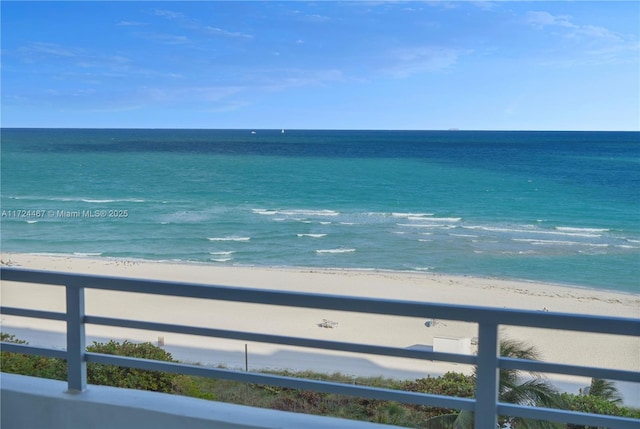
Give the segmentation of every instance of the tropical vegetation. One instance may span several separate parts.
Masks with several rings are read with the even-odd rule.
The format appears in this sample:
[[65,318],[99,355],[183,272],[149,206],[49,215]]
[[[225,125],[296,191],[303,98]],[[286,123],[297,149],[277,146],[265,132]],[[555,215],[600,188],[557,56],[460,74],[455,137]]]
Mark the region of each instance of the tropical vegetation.
[[[452,429],[460,426],[473,415],[443,408],[422,406],[269,386],[173,374],[90,363],[86,366],[88,383],[156,391],[259,407],[383,423],[407,427],[430,429]],[[615,385],[595,381],[579,395],[563,393],[559,395],[542,379],[524,375],[518,372],[507,371],[500,374],[500,397],[502,401],[555,406],[562,404],[570,410],[623,416],[640,419],[640,410],[621,406],[616,400]],[[286,376],[372,386],[443,395],[471,398],[475,396],[475,376],[450,372],[440,377],[430,377],[409,381],[402,381],[380,378],[355,378],[341,374],[324,374],[309,372],[294,373],[285,371],[276,373]],[[1,351],[0,356],[1,371],[61,380],[66,380],[66,364],[65,360]],[[93,344],[86,349],[93,352],[175,362],[170,353],[150,343],[110,342]],[[535,350],[516,342],[506,342],[501,348],[503,355],[527,358],[536,357]],[[538,422],[522,421],[505,417],[500,420],[515,429],[545,427]],[[0,333],[0,340],[8,342],[27,343],[11,335]],[[582,426],[556,425],[546,427],[580,429],[594,429]]]

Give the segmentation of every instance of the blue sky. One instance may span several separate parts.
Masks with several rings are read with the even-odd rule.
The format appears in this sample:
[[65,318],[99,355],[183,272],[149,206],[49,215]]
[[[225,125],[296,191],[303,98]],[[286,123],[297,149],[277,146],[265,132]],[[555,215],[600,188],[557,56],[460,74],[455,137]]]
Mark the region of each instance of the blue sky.
[[2,46],[2,127],[266,128],[359,129],[640,130],[640,1],[587,1],[501,1],[415,1],[287,2],[201,1],[19,2],[1,1]]

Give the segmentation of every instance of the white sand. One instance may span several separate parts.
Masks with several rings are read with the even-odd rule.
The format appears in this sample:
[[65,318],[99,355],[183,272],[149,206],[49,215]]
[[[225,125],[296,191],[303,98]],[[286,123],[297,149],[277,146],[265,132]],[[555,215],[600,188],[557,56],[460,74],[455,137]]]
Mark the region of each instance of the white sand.
[[[483,306],[513,308],[636,318],[640,318],[640,295],[617,293],[545,284],[481,278],[388,272],[304,269],[230,268],[199,264],[180,264],[17,254],[2,254],[2,264],[35,269],[132,277],[258,288]],[[477,335],[477,325],[438,319],[434,326],[426,327],[424,319],[382,316],[309,309],[291,309],[280,307],[87,290],[87,314],[300,337],[404,347],[433,345],[433,336],[472,337]],[[473,368],[463,365],[325,351],[256,343],[247,343],[250,369],[273,368],[297,370],[311,369],[323,372],[340,372],[356,376],[369,375],[411,379],[453,371],[469,373]],[[503,326],[500,333],[506,337],[519,339],[535,345],[545,361],[640,371],[640,338]],[[158,337],[164,337],[165,347],[176,358],[184,361],[241,368],[245,365],[245,342],[187,336],[158,332],[146,332],[88,325],[87,330],[89,342],[109,339],[158,342]],[[2,305],[57,311],[64,311],[63,288],[2,282],[1,293]],[[56,322],[6,316],[2,315],[2,330],[16,335],[35,345],[65,347],[64,324]],[[576,393],[591,381],[585,377],[548,376],[561,389]],[[640,406],[640,386],[629,383],[616,383],[628,405]],[[339,322],[334,329],[318,327],[323,319]]]

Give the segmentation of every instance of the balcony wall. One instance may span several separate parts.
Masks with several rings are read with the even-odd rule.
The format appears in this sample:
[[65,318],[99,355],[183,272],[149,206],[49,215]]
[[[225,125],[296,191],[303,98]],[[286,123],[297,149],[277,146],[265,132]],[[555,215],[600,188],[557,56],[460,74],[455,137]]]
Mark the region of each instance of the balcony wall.
[[91,385],[83,393],[68,393],[67,382],[2,373],[0,377],[1,393],[1,415],[0,426],[4,429],[34,429],[38,428],[57,429],[81,428],[86,429],[142,429],[146,428],[161,429],[205,429],[263,429],[271,428],[312,429],[374,429],[391,428],[391,426],[256,408],[190,398],[160,393]]

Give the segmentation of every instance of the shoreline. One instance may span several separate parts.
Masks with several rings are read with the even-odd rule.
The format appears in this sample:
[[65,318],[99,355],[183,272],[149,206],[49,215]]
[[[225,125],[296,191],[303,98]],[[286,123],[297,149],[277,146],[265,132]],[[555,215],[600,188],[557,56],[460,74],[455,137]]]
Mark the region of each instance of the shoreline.
[[[35,269],[166,280],[243,287],[432,302],[479,306],[638,318],[640,314],[640,295],[542,283],[477,277],[375,270],[257,267],[223,267],[202,263],[158,262],[101,258],[1,253],[2,265]],[[328,340],[404,347],[430,347],[435,336],[470,338],[477,336],[477,325],[468,323],[439,319],[429,328],[422,319],[307,309],[282,308],[268,305],[214,302],[194,299],[87,290],[87,314],[183,324]],[[311,370],[359,375],[374,375],[408,379],[441,374],[448,371],[471,373],[472,367],[465,365],[366,355],[256,343],[249,343],[249,360],[251,369],[270,369]],[[640,338],[506,326],[501,328],[501,335],[535,345],[545,361],[640,371]],[[244,368],[244,342],[87,325],[87,343],[109,339],[157,342],[162,336],[167,350],[181,361]],[[61,287],[26,285],[2,282],[2,305],[64,311],[64,299]],[[2,329],[36,345],[64,348],[64,324],[57,322],[2,316]],[[563,390],[575,393],[591,381],[584,377],[552,376],[548,378]],[[627,405],[640,406],[640,389],[631,383],[617,383]],[[335,329],[326,329],[319,326],[323,319],[339,322]]]
[[421,277],[427,281],[440,279],[467,282],[497,282],[507,286],[507,284],[547,288],[556,288],[560,290],[567,290],[584,291],[588,293],[619,295],[637,299],[639,309],[637,314],[640,318],[640,290],[636,292],[583,285],[530,279],[468,274],[455,274],[413,270],[402,270],[371,268],[331,267],[299,266],[223,265],[218,265],[211,262],[169,259],[120,258],[95,254],[57,253],[36,252],[32,253],[8,252],[0,252],[0,265],[20,267],[20,263],[12,260],[17,257],[21,260],[26,257],[33,257],[36,264],[41,258],[52,259],[69,259],[93,263],[102,262],[106,265],[160,265],[184,267],[205,267],[212,270],[239,270],[272,271],[288,273],[338,274],[355,275],[359,274],[386,275],[392,275],[412,277]]

